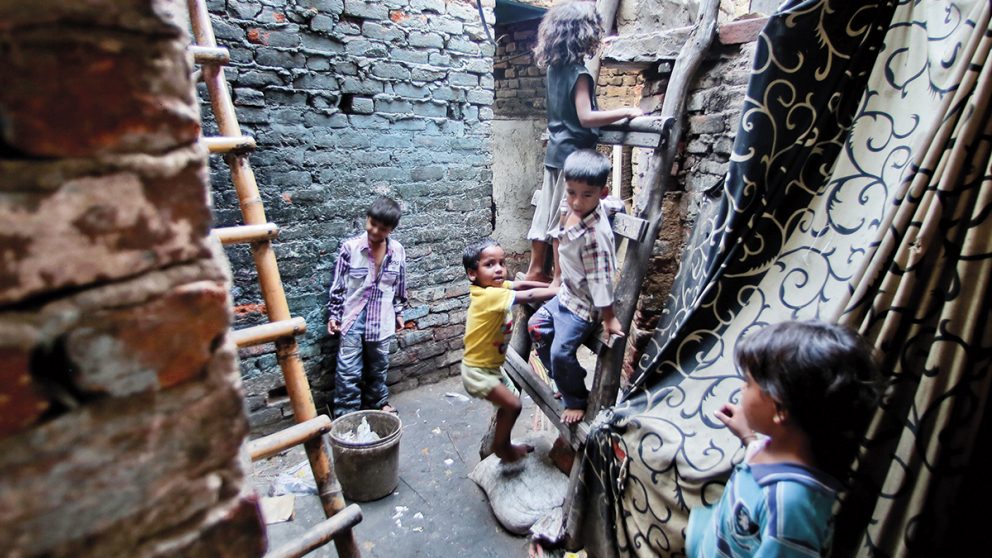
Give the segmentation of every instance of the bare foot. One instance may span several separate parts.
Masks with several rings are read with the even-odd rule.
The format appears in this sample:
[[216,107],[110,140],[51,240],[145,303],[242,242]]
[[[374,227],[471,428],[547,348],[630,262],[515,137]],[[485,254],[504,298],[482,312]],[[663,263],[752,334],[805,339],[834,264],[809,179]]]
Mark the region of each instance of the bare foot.
[[561,419],[563,423],[568,425],[575,424],[582,421],[585,412],[584,409],[566,409],[563,413]]
[[398,414],[398,413],[397,409],[392,406],[388,403],[386,403],[380,410],[384,412],[392,413],[393,414]]
[[494,452],[501,461],[507,463],[512,463],[517,461],[534,451],[534,447],[528,444],[511,444],[504,448],[494,448]]

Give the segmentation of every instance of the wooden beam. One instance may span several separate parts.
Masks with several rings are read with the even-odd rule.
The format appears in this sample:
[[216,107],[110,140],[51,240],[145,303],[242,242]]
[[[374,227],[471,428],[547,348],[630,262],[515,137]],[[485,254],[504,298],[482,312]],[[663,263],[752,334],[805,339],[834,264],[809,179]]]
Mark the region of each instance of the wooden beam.
[[320,415],[316,417],[261,438],[249,442],[248,450],[253,462],[279,453],[330,431],[332,424],[331,419],[326,415]]
[[590,428],[589,423],[584,421],[572,427],[561,422],[562,406],[560,400],[556,399],[550,386],[537,377],[530,365],[512,349],[508,349],[506,361],[503,368],[512,379],[519,384],[524,391],[528,393],[545,415],[549,416],[561,434],[575,450],[584,444]]
[[649,223],[646,220],[628,215],[623,213],[618,213],[613,216],[613,232],[636,242],[644,242]]
[[324,545],[342,535],[362,521],[362,512],[357,504],[351,504],[338,512],[333,516],[316,525],[292,541],[264,555],[264,558],[299,558]]
[[611,145],[626,145],[635,147],[656,148],[661,144],[661,136],[656,133],[630,132],[603,129],[601,129],[597,143]]

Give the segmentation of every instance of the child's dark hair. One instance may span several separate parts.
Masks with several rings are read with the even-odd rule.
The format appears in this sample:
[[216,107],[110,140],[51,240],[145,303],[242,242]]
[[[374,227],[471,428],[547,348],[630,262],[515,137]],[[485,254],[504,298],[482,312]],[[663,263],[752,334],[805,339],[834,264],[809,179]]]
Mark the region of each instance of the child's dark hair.
[[566,180],[583,182],[596,187],[605,187],[612,168],[609,158],[593,149],[581,149],[575,151],[566,158],[563,168],[564,176]]
[[466,271],[473,270],[477,271],[482,252],[486,249],[492,246],[499,246],[499,243],[490,237],[486,237],[471,244],[466,247],[463,252],[463,265]]
[[549,9],[539,25],[537,42],[534,51],[536,64],[542,68],[558,64],[583,63],[585,57],[594,54],[602,39],[603,34],[602,23],[594,1],[573,0],[560,2]]
[[395,228],[399,223],[402,212],[398,203],[394,200],[385,196],[381,196],[374,201],[367,211],[367,216],[374,219],[391,228]]
[[859,444],[877,403],[879,394],[878,371],[871,346],[858,334],[842,326],[818,321],[791,321],[770,325],[739,341],[736,350],[736,362],[743,371],[749,373],[757,385],[785,410],[807,435],[817,467],[844,482],[857,452]]

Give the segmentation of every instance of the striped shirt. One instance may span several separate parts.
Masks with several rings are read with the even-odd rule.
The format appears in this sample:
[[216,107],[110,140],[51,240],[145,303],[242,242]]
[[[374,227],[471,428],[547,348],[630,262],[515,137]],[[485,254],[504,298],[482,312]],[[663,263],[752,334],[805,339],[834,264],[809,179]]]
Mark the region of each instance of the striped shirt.
[[374,277],[374,261],[366,232],[342,242],[335,270],[335,276],[330,288],[328,307],[329,320],[335,320],[341,323],[341,334],[346,334],[363,309],[367,310],[364,337],[365,341],[379,341],[394,335],[396,331],[396,318],[401,316],[406,300],[405,271],[405,251],[399,242],[387,238],[387,248],[378,276]]
[[574,225],[565,230],[564,225],[569,209],[563,199],[560,223],[556,236],[559,240],[559,266],[561,270],[562,284],[558,294],[560,303],[577,316],[586,321],[595,321],[598,317],[598,309],[613,305],[613,278],[616,268],[614,239],[607,212],[608,206],[601,202],[595,209]]

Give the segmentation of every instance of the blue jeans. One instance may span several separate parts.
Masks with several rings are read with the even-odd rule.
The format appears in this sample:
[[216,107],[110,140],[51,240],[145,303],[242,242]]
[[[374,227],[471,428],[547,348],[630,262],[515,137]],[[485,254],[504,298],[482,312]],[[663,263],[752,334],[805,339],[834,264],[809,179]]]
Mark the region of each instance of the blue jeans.
[[378,341],[367,341],[363,339],[365,331],[366,312],[364,309],[347,332],[342,335],[339,347],[335,380],[334,411],[335,418],[362,409],[381,409],[388,401],[388,389],[386,383],[388,364],[388,351],[391,338]]
[[588,395],[584,380],[586,372],[576,358],[577,349],[595,329],[596,323],[583,320],[560,304],[557,295],[541,307],[531,318],[528,323],[528,331],[540,359],[558,386],[566,409],[581,409],[585,411]]

